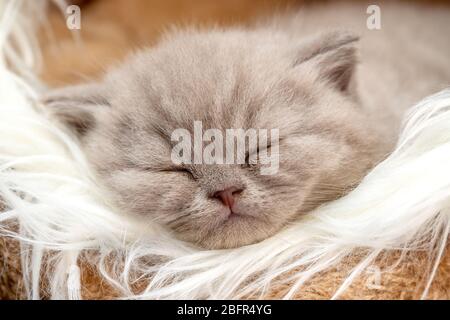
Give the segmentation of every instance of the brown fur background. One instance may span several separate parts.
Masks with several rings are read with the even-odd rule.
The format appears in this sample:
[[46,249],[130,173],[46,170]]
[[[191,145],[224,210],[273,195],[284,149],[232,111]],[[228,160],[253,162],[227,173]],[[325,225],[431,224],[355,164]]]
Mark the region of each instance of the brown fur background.
[[[85,0],[81,1],[81,30],[72,32],[67,29],[60,12],[54,7],[49,18],[49,28],[41,34],[41,38],[43,46],[44,66],[41,77],[51,85],[60,86],[64,84],[83,81],[86,77],[93,77],[100,73],[107,67],[119,61],[131,50],[141,47],[154,44],[164,30],[174,25],[179,26],[195,24],[200,26],[244,24],[256,18],[299,5],[303,1],[295,0],[229,0],[225,1],[197,0],[193,1],[183,0]],[[83,44],[73,40],[78,36],[82,38]]]
[[[330,2],[321,0],[162,0],[72,0],[67,3],[79,3],[81,7],[81,30],[73,31],[68,30],[60,11],[56,8],[52,8],[47,27],[41,33],[44,63],[41,73],[42,78],[52,86],[60,86],[70,83],[81,82],[88,77],[98,76],[105,68],[120,61],[131,50],[155,43],[163,31],[175,25],[180,26],[193,24],[203,26],[219,25],[226,26],[237,24],[248,24],[256,19],[280,12],[291,11],[302,6]],[[448,0],[423,0],[415,2],[425,2],[431,5],[438,4],[450,4]],[[82,43],[76,41],[78,36],[82,39]]]

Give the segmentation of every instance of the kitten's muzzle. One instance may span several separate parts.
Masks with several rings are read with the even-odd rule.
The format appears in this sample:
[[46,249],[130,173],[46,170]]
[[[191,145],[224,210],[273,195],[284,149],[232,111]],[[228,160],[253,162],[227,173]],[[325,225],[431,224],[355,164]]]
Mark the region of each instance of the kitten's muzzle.
[[236,199],[236,197],[244,191],[244,190],[245,189],[236,187],[232,186],[234,187],[230,187],[223,190],[216,191],[212,196],[214,198],[218,199],[226,206],[230,208],[232,214],[233,212],[233,207],[235,203]]

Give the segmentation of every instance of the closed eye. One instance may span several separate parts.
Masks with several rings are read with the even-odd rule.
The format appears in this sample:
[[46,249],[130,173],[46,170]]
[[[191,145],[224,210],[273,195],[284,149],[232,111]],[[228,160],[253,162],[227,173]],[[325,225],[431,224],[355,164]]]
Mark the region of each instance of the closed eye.
[[141,170],[151,172],[158,172],[177,173],[183,173],[188,174],[192,176],[192,174],[190,170],[184,167],[178,166],[169,167],[163,168],[150,167],[146,167],[140,166]]
[[188,174],[191,178],[195,178],[194,177],[191,171],[188,169],[184,167],[178,166],[173,166],[175,167],[171,167],[159,170],[161,172],[179,173],[181,173]]
[[[255,152],[251,153],[248,151],[246,152],[245,163],[247,165],[253,165],[251,164],[250,163],[250,155],[254,155],[254,159],[255,157],[256,161],[258,161],[260,156],[260,150],[259,146],[258,146]],[[269,153],[271,146],[270,144],[265,148],[267,154],[268,153]]]

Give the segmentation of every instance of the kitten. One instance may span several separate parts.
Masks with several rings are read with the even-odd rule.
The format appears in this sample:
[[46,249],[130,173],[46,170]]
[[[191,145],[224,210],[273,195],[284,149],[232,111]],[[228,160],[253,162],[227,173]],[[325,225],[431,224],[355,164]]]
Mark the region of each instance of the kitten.
[[[304,9],[307,14],[281,18],[276,21],[250,30],[237,28],[205,31],[186,30],[170,34],[156,47],[139,52],[118,68],[109,72],[102,81],[56,90],[43,99],[50,111],[77,134],[100,180],[113,197],[118,208],[143,221],[154,221],[172,230],[177,237],[206,248],[230,248],[258,242],[270,236],[319,205],[337,198],[351,190],[372,167],[386,156],[394,143],[403,111],[415,101],[449,84],[450,75],[448,59],[449,45],[438,41],[439,33],[449,29],[444,17],[449,17],[448,10],[426,12],[412,7],[382,6],[384,29],[371,33],[365,30],[365,6],[339,4],[323,8]],[[274,175],[261,175],[257,165],[204,165],[200,164],[176,165],[171,161],[171,152],[175,142],[170,140],[172,131],[182,127],[192,132],[194,121],[202,121],[204,129],[215,128],[225,131],[230,128],[279,129],[279,172]],[[336,30],[322,31],[334,26],[346,26],[361,33],[363,40],[360,58],[358,52],[359,37],[352,32]]]

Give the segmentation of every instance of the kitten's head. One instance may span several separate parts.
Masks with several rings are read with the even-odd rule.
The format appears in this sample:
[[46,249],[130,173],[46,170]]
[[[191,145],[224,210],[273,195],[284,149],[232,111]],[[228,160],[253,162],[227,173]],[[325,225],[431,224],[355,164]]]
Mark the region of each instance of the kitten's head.
[[[111,193],[120,209],[145,221],[155,221],[170,228],[180,238],[207,248],[229,248],[257,242],[270,236],[314,207],[343,195],[379,160],[383,149],[380,137],[358,102],[353,77],[356,61],[355,36],[341,32],[333,32],[299,41],[282,34],[265,31],[214,31],[206,33],[187,32],[171,37],[155,48],[138,54],[99,83],[67,88],[53,92],[45,100],[50,110],[78,134],[88,157],[103,184]],[[215,128],[224,131],[231,128],[279,129],[279,145],[268,147],[279,150],[279,171],[272,175],[262,175],[258,164],[211,165],[205,164],[174,164],[170,157],[175,142],[170,140],[173,130],[183,128],[192,132],[194,121],[202,121],[203,129]]]

